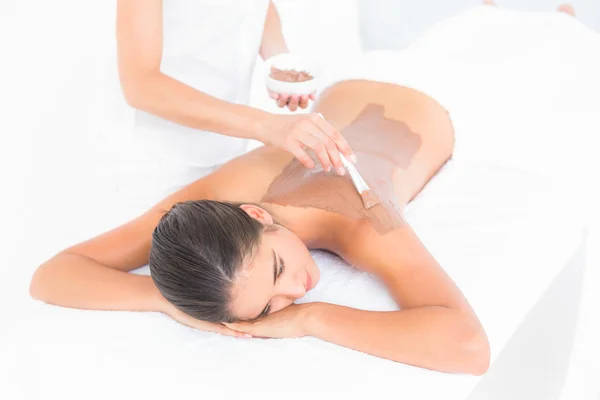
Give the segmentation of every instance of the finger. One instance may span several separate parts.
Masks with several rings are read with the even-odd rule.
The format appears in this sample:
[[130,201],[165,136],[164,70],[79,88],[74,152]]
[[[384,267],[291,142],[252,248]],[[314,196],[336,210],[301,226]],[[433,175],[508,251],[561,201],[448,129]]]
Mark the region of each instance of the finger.
[[279,98],[277,101],[277,105],[281,108],[282,108],[287,105],[289,99],[289,95],[287,94],[281,94],[280,93]]
[[278,99],[280,96],[280,94],[272,91],[270,90],[268,90],[268,94],[271,99],[278,100]]
[[346,172],[345,169],[343,162],[341,161],[340,154],[337,148],[332,148],[334,149],[327,148],[328,155],[337,173],[341,176],[345,175]]
[[316,92],[313,93],[312,92],[309,96],[309,100],[310,99],[314,101],[316,98]]
[[272,337],[268,335],[260,334],[261,326],[260,321],[253,322],[246,322],[234,323],[230,324],[224,323],[224,325],[228,325],[235,329],[240,330],[246,331],[246,334],[251,335],[252,338],[262,338],[267,339]]
[[309,97],[307,96],[301,96],[299,101],[299,105],[302,109],[306,109],[308,105],[309,99]]
[[292,95],[290,98],[288,105],[288,109],[291,111],[296,111],[298,108],[300,99],[298,95]]
[[227,336],[239,338],[244,338],[246,339],[254,337],[251,334],[235,330],[228,327],[222,327],[224,328],[219,331],[219,333],[225,336]]
[[340,157],[339,152],[334,141],[326,135],[321,131],[317,129],[311,132],[318,140],[324,143],[328,158],[331,164],[337,173],[342,176],[345,175],[345,169]]
[[301,146],[302,145],[298,144],[294,146],[289,150],[298,160],[298,161],[306,167],[306,168],[311,169],[315,167],[314,161],[312,159]]
[[341,176],[345,175],[345,169],[340,157],[338,148],[332,138],[326,135],[322,130],[315,126],[314,129],[309,130],[309,133],[315,137],[319,141],[325,145],[325,149],[327,153],[326,156],[331,165],[334,167],[336,172]]
[[324,133],[335,142],[337,149],[346,156],[346,158],[352,162],[356,162],[356,156],[345,138],[334,128],[319,114],[314,114],[311,118],[313,121],[321,130]]
[[254,336],[248,332],[244,332],[243,330],[243,326],[240,325],[242,324],[228,323],[223,323],[222,322],[223,328],[219,333],[223,334],[223,335],[241,338],[251,338]]
[[312,149],[317,156],[323,167],[323,170],[329,172],[332,165],[327,147],[325,143],[314,136],[308,134],[305,138],[301,139],[301,142],[308,147]]

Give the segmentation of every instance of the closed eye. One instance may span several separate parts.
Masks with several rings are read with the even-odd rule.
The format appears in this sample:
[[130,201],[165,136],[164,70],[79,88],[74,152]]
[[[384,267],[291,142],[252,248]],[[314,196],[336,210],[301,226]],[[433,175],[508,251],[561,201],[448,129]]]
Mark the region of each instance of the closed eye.
[[279,271],[277,275],[277,279],[278,278],[282,275],[285,270],[285,265],[284,260],[280,258],[279,261]]
[[[285,269],[285,264],[282,258],[278,258],[276,254],[273,249],[273,253],[274,285],[278,278],[284,273]],[[271,302],[270,300],[263,310],[255,319],[261,318],[269,314],[271,307]]]

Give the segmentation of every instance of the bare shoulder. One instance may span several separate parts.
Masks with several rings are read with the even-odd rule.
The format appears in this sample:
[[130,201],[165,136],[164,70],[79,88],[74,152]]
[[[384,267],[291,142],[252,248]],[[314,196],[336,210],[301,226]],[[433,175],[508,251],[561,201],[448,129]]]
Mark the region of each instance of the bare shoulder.
[[193,182],[176,192],[165,198],[152,209],[159,213],[163,213],[171,209],[174,204],[185,201],[206,199],[211,200],[239,202],[259,202],[272,181],[293,157],[270,146],[263,146],[229,161],[210,174]]
[[341,256],[352,265],[360,269],[376,275],[383,280],[400,307],[404,309],[423,306],[440,305],[466,310],[472,312],[469,304],[456,285],[418,237],[408,223],[402,227],[383,234],[378,233],[369,223],[357,223],[352,230],[347,232],[345,243]]
[[152,233],[162,217],[167,212],[177,203],[192,200],[254,201],[260,198],[262,191],[266,190],[274,175],[278,174],[285,162],[286,155],[272,148],[264,147],[237,158],[227,163],[215,172],[190,184],[165,198],[149,210],[136,218],[118,227],[84,242],[71,247],[65,251],[93,259],[102,264],[117,269],[128,271],[148,263],[148,254],[151,244]]
[[369,221],[363,220],[350,224],[346,224],[339,236],[338,241],[339,255],[355,267],[381,276],[389,273],[388,269],[392,268],[396,271],[402,268],[406,268],[412,265],[437,264],[409,224],[405,221],[402,227],[383,233],[377,231]]
[[230,161],[225,164],[204,180],[204,184],[209,188],[216,200],[231,201],[259,202],[266,193],[270,184],[294,157],[287,153],[270,146],[263,146]]

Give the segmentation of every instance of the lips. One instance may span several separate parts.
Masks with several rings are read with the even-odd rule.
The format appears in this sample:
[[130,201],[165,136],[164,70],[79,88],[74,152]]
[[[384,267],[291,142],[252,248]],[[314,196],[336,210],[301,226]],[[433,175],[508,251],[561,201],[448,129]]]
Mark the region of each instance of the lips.
[[307,271],[306,283],[305,284],[306,291],[308,291],[312,289],[312,280],[310,276]]

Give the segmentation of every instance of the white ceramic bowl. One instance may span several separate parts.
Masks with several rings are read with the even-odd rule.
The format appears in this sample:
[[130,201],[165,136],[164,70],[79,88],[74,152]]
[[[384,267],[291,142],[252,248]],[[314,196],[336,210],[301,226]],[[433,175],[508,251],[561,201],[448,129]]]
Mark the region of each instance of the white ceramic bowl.
[[[264,64],[265,81],[266,85],[270,90],[275,92],[296,95],[308,95],[316,91],[318,87],[318,81],[319,69],[317,64],[302,56],[290,53],[279,54],[266,60]],[[287,82],[276,80],[270,77],[271,67],[283,70],[288,70],[305,71],[311,75],[313,79],[302,82]]]

